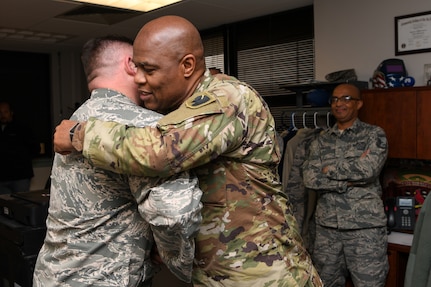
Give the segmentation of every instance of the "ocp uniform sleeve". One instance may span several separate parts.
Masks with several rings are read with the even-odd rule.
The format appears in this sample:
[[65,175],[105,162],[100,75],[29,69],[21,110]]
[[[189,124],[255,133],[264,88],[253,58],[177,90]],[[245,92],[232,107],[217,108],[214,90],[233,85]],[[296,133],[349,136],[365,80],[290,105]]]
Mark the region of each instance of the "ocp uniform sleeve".
[[204,164],[224,153],[229,153],[241,144],[246,129],[246,120],[236,111],[241,110],[236,103],[231,103],[223,93],[219,94],[205,92],[194,94],[176,110],[167,115],[160,120],[156,128],[147,127],[141,128],[126,126],[111,122],[105,122],[90,118],[86,126],[83,154],[93,165],[121,173],[140,175],[165,177],[181,171],[190,169]]

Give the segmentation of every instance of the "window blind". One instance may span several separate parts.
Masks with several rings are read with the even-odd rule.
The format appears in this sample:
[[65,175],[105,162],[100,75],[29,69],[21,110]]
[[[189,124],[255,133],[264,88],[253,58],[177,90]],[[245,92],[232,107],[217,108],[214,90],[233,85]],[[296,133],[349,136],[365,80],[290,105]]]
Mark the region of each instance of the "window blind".
[[284,89],[280,88],[280,85],[303,83],[314,78],[314,39],[304,39],[291,42],[238,51],[238,78],[250,84],[263,96],[278,96],[287,93]]
[[314,79],[315,70],[314,65],[314,18],[312,5],[301,8],[230,24],[202,32],[202,36],[205,50],[205,58],[207,67],[218,67],[224,72],[250,84],[264,97],[286,95],[287,91],[281,88],[280,85],[301,84]]
[[214,33],[203,38],[203,42],[205,51],[205,55],[204,53],[207,68],[211,68],[214,67],[220,69],[222,73],[225,73],[224,62],[224,39],[223,35],[220,31],[219,33]]

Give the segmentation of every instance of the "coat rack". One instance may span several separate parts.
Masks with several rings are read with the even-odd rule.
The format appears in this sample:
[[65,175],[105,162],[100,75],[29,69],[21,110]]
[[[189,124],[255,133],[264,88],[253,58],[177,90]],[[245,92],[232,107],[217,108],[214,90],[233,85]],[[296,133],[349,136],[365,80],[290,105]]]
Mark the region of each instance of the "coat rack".
[[288,109],[282,112],[281,119],[282,123],[285,128],[295,129],[306,128],[319,129],[317,128],[325,129],[329,128],[333,125],[335,121],[333,116],[331,113],[330,108],[315,108],[317,109],[309,108],[291,108],[293,109]]

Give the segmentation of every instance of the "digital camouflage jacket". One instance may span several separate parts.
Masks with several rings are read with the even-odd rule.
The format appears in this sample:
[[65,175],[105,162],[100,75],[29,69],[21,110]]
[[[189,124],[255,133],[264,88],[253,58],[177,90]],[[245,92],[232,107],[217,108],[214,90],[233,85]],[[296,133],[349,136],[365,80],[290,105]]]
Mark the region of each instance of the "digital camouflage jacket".
[[[383,203],[381,199],[382,191],[379,179],[380,173],[385,163],[388,152],[388,143],[384,132],[382,128],[365,123],[357,119],[352,126],[341,132],[337,129],[337,125],[321,133],[319,137],[311,143],[309,155],[303,166],[304,185],[308,188],[317,190],[319,197],[316,209],[316,223],[328,227],[343,229],[356,229],[372,227],[386,227],[386,218],[384,211]],[[326,166],[330,167],[325,175],[321,169]],[[366,150],[370,151],[364,156]]]
[[[47,235],[38,256],[33,278],[35,287],[61,286],[70,287],[97,286],[109,287],[128,286],[137,286],[153,276],[154,270],[150,256],[154,236],[158,249],[170,270],[182,280],[190,282],[194,255],[194,237],[200,225],[202,205],[200,201],[202,193],[198,186],[197,178],[190,176],[187,171],[168,178],[127,176],[93,167],[80,153],[74,153],[66,156],[55,154],[52,170],[49,212],[47,220]],[[142,126],[154,125],[161,115],[137,106],[125,96],[113,90],[97,89],[92,92],[92,96],[73,114],[72,119],[83,121],[91,117]]]

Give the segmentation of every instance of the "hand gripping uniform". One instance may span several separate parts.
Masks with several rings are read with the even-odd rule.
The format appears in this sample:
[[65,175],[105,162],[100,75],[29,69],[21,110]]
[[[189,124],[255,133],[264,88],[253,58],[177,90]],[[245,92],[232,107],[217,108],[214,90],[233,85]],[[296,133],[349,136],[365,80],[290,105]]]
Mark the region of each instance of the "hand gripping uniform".
[[[277,165],[280,159],[280,151],[277,143],[274,120],[262,98],[248,85],[225,75],[211,76],[208,70],[194,94],[177,109],[161,119],[155,128],[137,128],[91,119],[86,123],[83,153],[94,165],[122,173],[151,176],[168,176],[181,171],[192,169],[197,174],[203,194],[202,199],[204,206],[202,210],[203,219],[197,238],[197,250],[193,281],[195,286],[269,287],[314,286],[322,286],[320,279],[304,247],[287,199],[283,192],[277,172]],[[73,138],[83,138],[84,128]]]
[[[200,200],[202,193],[198,186],[197,178],[190,176],[188,172],[181,173],[169,178],[126,176],[93,167],[80,153],[74,153],[66,156],[55,155],[51,178],[51,193],[46,238],[38,256],[33,279],[33,287],[61,286],[70,287],[95,286],[113,287],[124,286],[147,286],[141,283],[153,276],[154,270],[151,262],[150,253],[154,237],[162,256],[170,270],[181,279],[190,282],[194,256],[194,236],[199,228],[201,217],[200,211],[202,206]],[[92,96],[73,114],[72,119],[83,120],[93,117],[141,126],[154,125],[161,115],[137,106],[125,96],[113,90],[97,89],[92,92]]]

